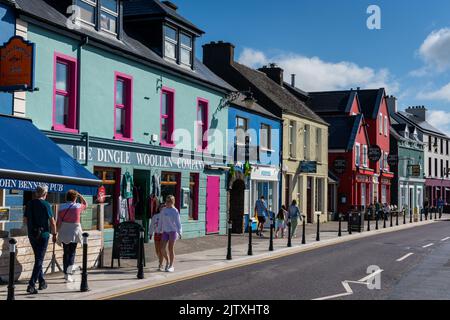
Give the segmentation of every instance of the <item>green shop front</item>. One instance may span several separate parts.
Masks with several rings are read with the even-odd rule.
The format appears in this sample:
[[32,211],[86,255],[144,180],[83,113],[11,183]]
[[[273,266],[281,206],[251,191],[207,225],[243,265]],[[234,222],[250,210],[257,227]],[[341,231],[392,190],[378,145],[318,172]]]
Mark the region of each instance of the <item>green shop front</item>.
[[[96,138],[87,139],[77,135],[68,136],[60,133],[52,132],[46,133],[64,150],[102,181],[104,209],[104,233],[105,247],[111,246],[112,242],[114,226],[126,221],[135,221],[142,224],[148,231],[151,216],[154,212],[156,203],[164,203],[167,196],[172,195],[176,197],[176,206],[180,211],[183,229],[183,238],[196,238],[211,234],[224,234],[226,230],[226,195],[225,191],[226,177],[226,159],[209,157],[200,153],[186,152],[155,146]],[[146,232],[146,241],[148,241],[148,232]],[[100,199],[92,199],[96,202]]]

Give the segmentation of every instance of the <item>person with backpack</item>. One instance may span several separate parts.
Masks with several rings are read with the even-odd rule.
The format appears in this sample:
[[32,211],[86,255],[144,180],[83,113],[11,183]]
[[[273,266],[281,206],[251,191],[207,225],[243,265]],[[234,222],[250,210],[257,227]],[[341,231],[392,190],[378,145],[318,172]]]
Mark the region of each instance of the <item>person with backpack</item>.
[[46,200],[48,193],[48,187],[44,185],[45,186],[39,186],[36,191],[36,198],[28,203],[25,210],[23,221],[27,227],[29,240],[34,254],[34,264],[32,274],[28,284],[27,291],[30,294],[37,294],[38,290],[35,287],[37,282],[39,282],[39,290],[44,290],[48,288],[44,278],[43,265],[48,246],[50,235],[51,233],[53,236],[53,241],[56,241],[56,224],[50,204]]
[[[72,275],[74,271],[74,267],[77,247],[83,240],[82,235],[83,233],[81,225],[81,216],[87,207],[87,202],[76,190],[69,190],[66,195],[66,200],[67,202],[61,205],[58,212],[57,226],[58,232],[58,245],[63,246],[63,270],[66,282],[74,282]],[[79,198],[80,202],[76,202]]]

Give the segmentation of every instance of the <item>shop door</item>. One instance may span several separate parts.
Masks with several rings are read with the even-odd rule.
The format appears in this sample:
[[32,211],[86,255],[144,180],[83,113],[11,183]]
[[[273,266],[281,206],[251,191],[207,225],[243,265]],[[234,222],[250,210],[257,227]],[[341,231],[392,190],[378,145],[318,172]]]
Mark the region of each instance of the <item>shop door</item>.
[[135,220],[142,221],[142,225],[145,229],[145,234],[146,236],[145,241],[148,242],[148,234],[149,222],[150,216],[149,218],[147,214],[148,210],[147,206],[150,193],[150,182],[151,178],[150,175],[150,171],[138,170],[134,170],[134,185],[137,197],[132,200],[135,205]]
[[220,208],[220,177],[211,176],[207,178],[207,190],[206,213],[206,233],[209,234],[219,233]]
[[233,184],[230,193],[230,204],[229,202],[230,210],[230,215],[232,222],[232,234],[240,234],[244,233],[244,222],[245,200],[245,183],[241,180],[236,180]]

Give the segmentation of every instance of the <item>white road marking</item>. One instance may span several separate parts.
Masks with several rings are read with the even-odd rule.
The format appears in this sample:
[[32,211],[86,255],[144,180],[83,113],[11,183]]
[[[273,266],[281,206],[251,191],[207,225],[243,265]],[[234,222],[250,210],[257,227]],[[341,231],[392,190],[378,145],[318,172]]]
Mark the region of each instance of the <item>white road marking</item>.
[[395,261],[400,262],[401,262],[405,260],[411,256],[415,254],[414,253],[410,253],[408,254],[397,260]]
[[443,242],[449,240],[450,240],[450,237],[448,237],[441,240]]
[[434,245],[434,243],[433,243],[426,245],[421,248],[426,248],[430,247]]
[[364,278],[358,281],[349,281],[347,280],[342,282],[342,284],[346,292],[344,293],[329,296],[315,299],[312,300],[317,301],[329,300],[338,298],[346,296],[353,295],[354,293],[349,284],[351,283],[353,284],[366,285],[366,286],[370,283],[368,283],[371,279],[384,271],[380,269]]

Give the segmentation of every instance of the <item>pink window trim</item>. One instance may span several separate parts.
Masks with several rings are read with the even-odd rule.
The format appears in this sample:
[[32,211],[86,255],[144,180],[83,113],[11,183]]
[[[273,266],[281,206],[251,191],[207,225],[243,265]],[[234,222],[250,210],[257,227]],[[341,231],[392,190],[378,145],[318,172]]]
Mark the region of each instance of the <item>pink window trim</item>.
[[[54,55],[53,86],[53,101],[52,130],[62,132],[77,134],[79,133],[78,125],[77,121],[78,109],[77,105],[78,103],[77,99],[78,87],[78,60],[70,56],[55,52]],[[73,125],[69,127],[59,124],[56,123],[56,94],[70,97],[69,98],[69,117],[68,122]],[[56,71],[58,61],[64,63],[68,65],[69,77],[69,92],[62,91],[57,89],[56,76]]]
[[204,141],[203,140],[205,137],[205,133],[209,132],[208,131],[209,119],[209,101],[205,99],[201,98],[197,98],[197,110],[196,117],[197,117],[200,105],[204,105],[204,115],[203,113],[204,118],[200,124],[198,121],[198,119],[196,119],[197,126],[202,125],[202,141],[203,141],[201,146],[196,145],[196,150],[199,152],[203,152],[208,151],[208,140]]
[[[132,142],[133,140],[132,134],[133,122],[133,99],[132,95],[133,91],[133,77],[129,75],[115,71],[114,76],[114,139],[117,140]],[[117,80],[123,80],[125,85],[125,104],[121,107],[125,109],[126,117],[126,127],[124,130],[125,135],[116,132],[116,113],[117,103],[116,105],[117,97]]]
[[[161,142],[161,146],[171,148],[175,147],[175,145],[173,141],[173,136],[175,125],[175,90],[167,87],[163,87],[161,92],[160,111],[160,130]],[[168,94],[172,97],[171,102],[168,109],[168,114],[163,116],[162,111],[162,106],[163,102],[162,98],[164,93]],[[169,119],[168,134],[170,138],[170,142],[162,140],[162,121],[163,117],[165,119]]]

